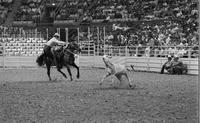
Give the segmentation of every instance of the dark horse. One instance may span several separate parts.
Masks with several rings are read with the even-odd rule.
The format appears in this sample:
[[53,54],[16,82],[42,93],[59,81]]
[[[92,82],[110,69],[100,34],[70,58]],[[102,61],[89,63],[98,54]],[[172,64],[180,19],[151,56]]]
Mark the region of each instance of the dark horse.
[[[53,46],[53,50],[56,56],[60,55],[60,61],[61,65],[66,67],[70,76],[71,81],[73,80],[72,78],[71,69],[70,71],[70,66],[72,66],[76,68],[77,70],[77,78],[79,78],[80,77],[79,68],[75,63],[75,56],[73,56],[77,53],[80,53],[81,51],[81,50],[78,44],[74,43],[70,43],[67,47],[61,46],[60,48],[54,47]],[[49,78],[50,82],[51,81],[50,70],[51,66],[55,63],[54,62],[53,58],[45,56],[45,54],[43,53],[39,56],[38,57],[36,61],[39,66],[44,66],[42,65],[46,64],[47,70],[47,74]],[[62,67],[58,67],[56,64],[57,71],[59,71],[66,79],[67,77],[65,73],[61,71]]]

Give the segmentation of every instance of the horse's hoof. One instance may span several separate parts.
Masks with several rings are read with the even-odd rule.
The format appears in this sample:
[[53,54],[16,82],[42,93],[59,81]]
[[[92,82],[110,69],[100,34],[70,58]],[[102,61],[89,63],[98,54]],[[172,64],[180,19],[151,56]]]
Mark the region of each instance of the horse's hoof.
[[99,83],[99,85],[102,85],[102,83]]
[[129,84],[129,88],[133,89],[137,87],[136,86],[134,83],[134,85]]

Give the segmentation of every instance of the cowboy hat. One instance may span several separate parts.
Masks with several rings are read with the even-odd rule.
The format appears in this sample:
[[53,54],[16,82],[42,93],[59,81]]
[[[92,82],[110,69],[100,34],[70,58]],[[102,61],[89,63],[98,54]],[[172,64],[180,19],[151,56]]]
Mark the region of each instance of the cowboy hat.
[[177,55],[173,55],[175,56],[173,57],[178,59],[180,57]]
[[171,55],[167,55],[168,59],[169,58],[173,57]]

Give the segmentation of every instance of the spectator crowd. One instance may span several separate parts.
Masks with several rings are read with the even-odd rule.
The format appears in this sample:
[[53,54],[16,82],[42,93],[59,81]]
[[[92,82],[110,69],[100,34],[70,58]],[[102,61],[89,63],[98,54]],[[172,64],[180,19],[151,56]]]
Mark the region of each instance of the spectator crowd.
[[7,18],[9,12],[11,11],[12,7],[13,0],[0,0],[0,24],[4,23],[6,18]]
[[[112,22],[116,19],[120,21],[119,28],[112,29],[107,31],[105,37],[105,44],[108,45],[126,46],[130,46],[145,47],[147,52],[152,50],[152,49],[161,51],[166,49],[163,47],[171,47],[170,52],[176,52],[174,46],[179,46],[178,50],[179,50],[184,54],[185,50],[192,46],[194,49],[198,49],[198,34],[197,30],[198,24],[198,0],[98,0],[95,2],[91,0],[67,0],[61,1],[51,0],[47,0],[46,3],[51,2],[56,4],[60,7],[53,14],[55,20],[72,20],[76,21],[81,18],[89,23],[91,23],[96,20],[103,20],[106,22]],[[14,18],[15,21],[32,21],[37,22],[39,21],[44,11],[44,5],[42,0],[21,0],[21,6],[17,10],[16,14]],[[4,22],[12,8],[14,0],[0,0],[0,20],[1,25]],[[96,34],[90,33],[91,40],[97,41]],[[130,21],[138,22],[136,26],[126,23]],[[103,38],[100,38],[100,43],[102,43]],[[112,28],[112,25],[106,25],[110,28]],[[119,23],[113,23],[116,25]],[[103,30],[101,34],[103,34]],[[154,48],[159,47],[161,48]]]

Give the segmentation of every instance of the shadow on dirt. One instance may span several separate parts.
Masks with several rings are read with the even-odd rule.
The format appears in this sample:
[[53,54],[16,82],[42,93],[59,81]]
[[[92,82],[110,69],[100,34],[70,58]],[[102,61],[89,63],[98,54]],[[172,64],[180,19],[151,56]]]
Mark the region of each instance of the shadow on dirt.
[[93,89],[96,90],[145,90],[147,89],[137,86],[133,88],[127,87],[119,87],[115,86],[112,86],[108,87],[97,87]]
[[70,81],[56,80],[49,81],[47,80],[42,81],[44,80],[40,81],[36,81],[38,80],[34,81],[6,81],[1,84],[10,83],[19,83],[17,84],[21,83],[25,84],[23,83],[31,84],[38,83],[42,84],[46,84],[49,83],[47,84],[53,83],[57,83],[70,82]]

